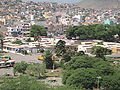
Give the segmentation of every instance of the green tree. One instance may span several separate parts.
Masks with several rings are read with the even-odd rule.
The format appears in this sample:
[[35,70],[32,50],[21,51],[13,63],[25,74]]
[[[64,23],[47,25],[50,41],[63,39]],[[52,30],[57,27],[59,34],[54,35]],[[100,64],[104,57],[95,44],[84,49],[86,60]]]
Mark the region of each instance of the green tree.
[[47,31],[46,33],[45,27],[37,25],[33,25],[30,31],[30,36],[33,37],[38,38],[36,37],[43,36],[47,36]]
[[65,46],[66,42],[62,40],[59,40],[55,47],[55,52],[57,56],[62,56],[66,51]]
[[119,42],[120,40],[120,24],[118,24],[113,28],[115,29],[111,31],[114,33],[114,38],[115,40],[113,41]]
[[[71,61],[68,62],[68,63],[64,65],[64,71],[62,80],[63,84],[70,86],[74,86],[79,88],[79,86],[82,86],[83,88],[90,89],[97,88],[98,82],[98,81],[97,77],[100,76],[101,78],[99,83],[100,87],[101,87],[107,90],[119,90],[119,85],[120,79],[119,81],[120,72],[119,65],[118,67],[114,66],[112,65],[114,64],[110,64],[112,63],[107,61],[109,60],[104,60],[100,58],[85,56],[74,56],[76,57],[72,57]],[[117,77],[119,78],[116,78]]]
[[38,76],[38,78],[40,78],[44,76],[45,72],[45,65],[44,64],[40,64],[36,63],[37,64],[32,64],[27,67],[27,70],[26,70],[29,75]]
[[92,88],[97,86],[96,81],[97,74],[95,69],[89,68],[90,69],[80,68],[82,69],[77,69],[71,74],[72,75],[68,77],[66,81],[66,84],[70,86],[74,86],[77,87],[81,86],[84,88],[90,89],[88,88],[92,89],[94,89]]
[[62,60],[62,61],[67,62],[71,60],[71,56],[67,53],[63,55]]
[[102,76],[107,75],[113,75],[115,73],[115,69],[114,68],[110,63],[106,61],[101,60],[93,64],[93,66],[96,70],[97,68],[97,73]]
[[15,64],[14,69],[14,73],[19,72],[19,73],[23,73],[24,75],[26,68],[27,70],[28,64],[26,62],[22,61],[23,62],[17,63]]
[[47,69],[52,69],[53,67],[52,54],[53,53],[49,50],[48,50],[46,51],[45,52],[45,56],[44,54],[45,58],[44,62],[45,64]]
[[77,37],[75,35],[75,31],[77,27],[76,28],[74,27],[69,27],[69,28],[66,32],[66,36],[69,40],[70,39]]
[[115,74],[117,75],[108,75],[103,77],[101,84],[102,87],[107,90],[120,90],[120,73]]
[[112,51],[109,49],[99,46],[95,46],[92,48],[92,52],[91,53],[95,55],[96,55],[97,58],[101,58],[105,60],[105,55],[109,55],[112,54]]
[[62,83],[66,85],[66,84],[68,77],[70,77],[74,72],[74,70],[66,70],[63,72]]
[[[69,28],[66,32],[66,37],[69,39],[73,39],[71,38],[84,40],[99,39],[105,41],[119,41],[120,39],[120,25],[116,25],[114,26],[99,24],[94,24],[96,25],[92,25],[86,26],[82,25],[78,26],[70,27]],[[115,35],[118,35],[116,39],[115,36]]]
[[[37,25],[33,25],[30,31],[30,36],[35,38],[34,39],[34,40],[40,42],[41,40],[40,36],[47,36],[47,32],[45,28],[45,27]],[[40,50],[41,47],[39,42],[39,45],[37,46]]]
[[67,64],[64,66],[66,70],[74,70],[80,68],[93,68],[93,63],[95,63],[101,60],[102,59],[93,58],[95,57],[83,56],[77,56],[73,57],[71,61]]

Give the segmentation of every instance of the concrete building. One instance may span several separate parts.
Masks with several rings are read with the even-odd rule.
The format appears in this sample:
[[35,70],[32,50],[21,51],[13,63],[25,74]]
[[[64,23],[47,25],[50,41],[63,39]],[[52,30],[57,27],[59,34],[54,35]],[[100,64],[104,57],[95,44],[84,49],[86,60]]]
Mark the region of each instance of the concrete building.
[[17,26],[13,27],[6,27],[8,28],[8,32],[7,30],[9,36],[18,37],[19,36],[24,37],[25,36],[29,36],[30,31],[31,27],[31,24],[29,23],[23,22]]

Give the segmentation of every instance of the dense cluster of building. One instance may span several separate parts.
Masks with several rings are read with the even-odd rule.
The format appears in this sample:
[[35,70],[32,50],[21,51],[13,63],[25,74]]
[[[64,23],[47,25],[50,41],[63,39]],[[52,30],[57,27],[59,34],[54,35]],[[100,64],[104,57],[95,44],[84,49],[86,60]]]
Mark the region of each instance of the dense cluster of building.
[[28,33],[29,35],[29,30],[31,26],[35,24],[40,25],[42,25],[48,28],[48,31],[51,33],[55,32],[57,34],[63,33],[67,28],[69,26],[87,25],[92,24],[111,24],[109,25],[119,24],[120,22],[120,13],[119,9],[98,10],[80,8],[82,7],[79,6],[74,4],[65,4],[67,3],[62,4],[46,2],[34,2],[30,1],[29,3],[27,0],[27,2],[19,0],[3,0],[1,1],[0,2],[0,24],[5,26],[7,28],[8,32],[7,34],[15,36],[20,36],[22,35],[27,36]]
[[[118,9],[110,9],[102,10],[86,9],[82,8],[79,6],[74,4],[70,4],[62,3],[62,4],[47,2],[31,2],[33,1],[27,2],[29,1],[24,2],[20,0],[4,0],[0,1],[0,25],[5,27],[6,28],[6,32],[5,34],[9,37],[6,37],[4,46],[4,50],[9,51],[15,52],[19,52],[20,49],[24,49],[28,51],[29,52],[38,52],[37,46],[39,46],[39,45],[45,48],[52,48],[54,44],[56,44],[58,40],[60,40],[61,38],[59,37],[66,35],[63,35],[67,28],[70,26],[88,25],[93,24],[107,24],[111,25],[118,24],[120,23],[120,10]],[[41,41],[39,42],[25,42],[25,39],[30,38],[29,36],[30,30],[32,25],[39,25],[43,26],[47,28],[48,35],[50,34],[54,34],[56,37],[56,39],[52,38],[41,38]],[[78,49],[79,51],[83,51],[87,53],[90,52],[91,49],[93,45],[97,45],[96,43],[92,43],[95,41],[88,42],[88,41],[83,42],[83,40],[81,43],[77,43]],[[119,53],[120,51],[120,45],[117,43],[110,43],[104,42],[103,45],[100,46],[105,47],[112,49],[113,52]],[[76,45],[77,40],[69,40],[65,38],[62,38],[62,41],[63,40],[67,42],[67,45]],[[11,43],[17,39],[19,39],[21,40],[23,44],[21,45],[16,45]]]

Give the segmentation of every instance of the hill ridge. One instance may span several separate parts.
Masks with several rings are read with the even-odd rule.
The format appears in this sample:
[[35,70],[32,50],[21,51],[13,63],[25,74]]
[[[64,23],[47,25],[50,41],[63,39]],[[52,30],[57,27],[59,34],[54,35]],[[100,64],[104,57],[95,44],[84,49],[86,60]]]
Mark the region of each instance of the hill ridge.
[[118,0],[83,0],[79,3],[78,4],[79,6],[83,8],[87,8],[98,9],[102,9],[115,8],[120,8],[120,1]]

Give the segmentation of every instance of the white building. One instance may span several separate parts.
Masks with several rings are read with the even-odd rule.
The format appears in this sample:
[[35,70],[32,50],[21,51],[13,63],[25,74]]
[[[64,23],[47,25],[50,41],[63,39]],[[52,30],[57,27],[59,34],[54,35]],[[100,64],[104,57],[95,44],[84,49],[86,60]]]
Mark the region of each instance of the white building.
[[23,36],[28,36],[30,32],[31,26],[31,24],[26,22],[22,22],[16,26],[12,27],[6,27],[8,28],[8,32],[7,30],[9,36],[14,36],[15,37],[20,36],[25,37]]

